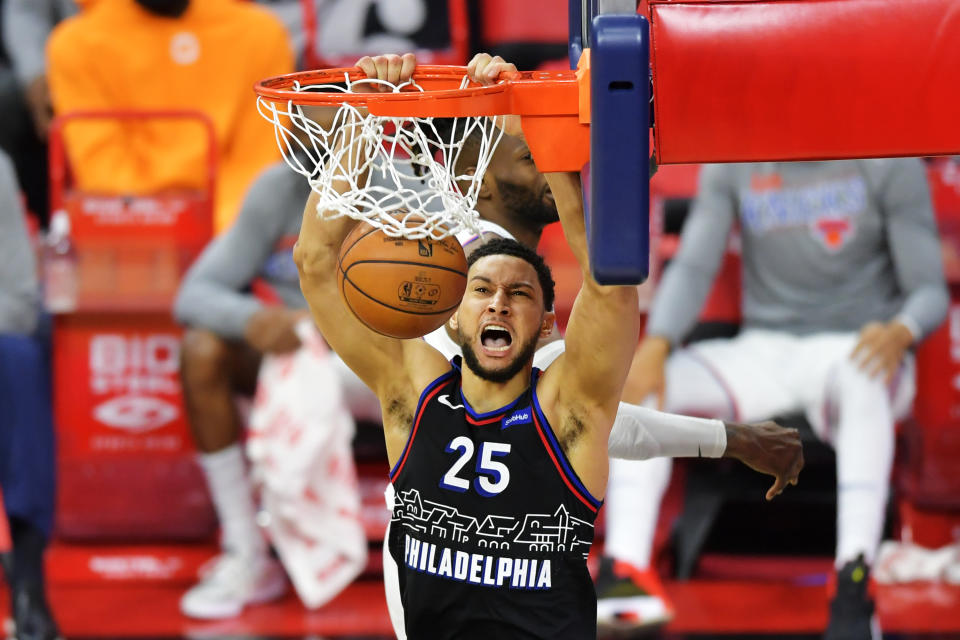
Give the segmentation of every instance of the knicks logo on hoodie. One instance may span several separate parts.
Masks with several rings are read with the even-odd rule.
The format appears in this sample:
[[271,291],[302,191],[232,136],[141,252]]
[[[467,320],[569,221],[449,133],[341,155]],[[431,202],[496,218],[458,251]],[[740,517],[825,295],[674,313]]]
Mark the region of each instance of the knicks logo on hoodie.
[[744,229],[756,235],[806,228],[822,247],[832,252],[839,251],[850,241],[856,229],[856,219],[864,213],[868,205],[867,185],[860,174],[811,184],[782,187],[782,181],[758,180],[758,176],[753,176],[750,188],[741,189],[739,193],[741,221]]

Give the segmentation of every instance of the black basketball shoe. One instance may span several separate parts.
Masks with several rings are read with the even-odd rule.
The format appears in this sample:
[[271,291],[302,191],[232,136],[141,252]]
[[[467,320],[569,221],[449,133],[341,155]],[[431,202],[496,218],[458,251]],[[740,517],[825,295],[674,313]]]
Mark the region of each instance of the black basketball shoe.
[[869,568],[861,555],[856,560],[849,562],[841,568],[837,574],[836,593],[830,605],[830,620],[823,640],[881,640],[882,636],[875,610],[875,604],[868,592],[869,576]]

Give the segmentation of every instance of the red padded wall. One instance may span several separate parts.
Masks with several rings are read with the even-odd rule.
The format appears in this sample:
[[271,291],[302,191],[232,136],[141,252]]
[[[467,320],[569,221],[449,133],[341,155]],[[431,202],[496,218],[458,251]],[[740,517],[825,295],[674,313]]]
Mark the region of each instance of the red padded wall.
[[960,3],[955,0],[855,0],[691,1],[649,0],[652,34],[658,160],[663,163],[822,159],[946,154],[960,152],[960,124],[955,114],[960,100]]

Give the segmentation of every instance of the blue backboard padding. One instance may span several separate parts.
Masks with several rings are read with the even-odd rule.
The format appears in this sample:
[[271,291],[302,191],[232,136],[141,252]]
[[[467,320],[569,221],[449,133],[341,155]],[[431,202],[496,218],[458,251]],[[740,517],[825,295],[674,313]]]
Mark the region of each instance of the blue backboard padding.
[[591,30],[591,140],[589,194],[590,202],[587,224],[591,269],[595,279],[602,284],[639,284],[646,279],[649,269],[649,30],[646,18],[638,14],[601,14],[593,19]]

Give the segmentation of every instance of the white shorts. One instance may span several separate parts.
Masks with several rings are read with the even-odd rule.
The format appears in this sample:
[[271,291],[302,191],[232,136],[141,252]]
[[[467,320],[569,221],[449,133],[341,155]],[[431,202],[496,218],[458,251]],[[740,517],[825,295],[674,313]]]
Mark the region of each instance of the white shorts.
[[[832,423],[832,407],[836,406],[833,390],[837,367],[849,358],[860,336],[854,332],[822,333],[805,336],[796,336],[782,332],[749,328],[733,339],[720,339],[698,342],[685,349],[686,353],[706,367],[726,392],[730,401],[730,419],[742,422],[755,422],[790,412],[803,411],[818,437],[825,438]],[[901,418],[909,412],[915,389],[913,355],[909,354],[887,391],[894,417]],[[677,379],[668,381],[668,385],[683,385],[682,372],[672,370]]]

